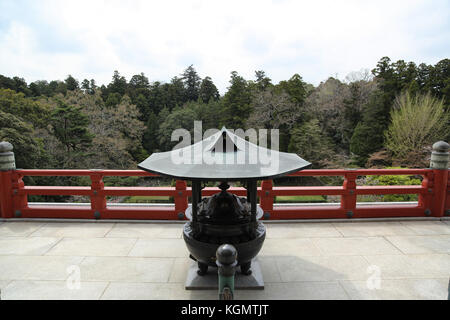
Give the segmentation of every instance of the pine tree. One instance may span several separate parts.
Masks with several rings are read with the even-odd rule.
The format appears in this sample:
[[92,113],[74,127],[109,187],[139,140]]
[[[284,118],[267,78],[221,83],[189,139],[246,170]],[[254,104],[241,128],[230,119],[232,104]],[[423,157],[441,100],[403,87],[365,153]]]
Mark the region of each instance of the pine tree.
[[81,84],[81,89],[85,91],[87,93],[91,92],[90,91],[90,84],[89,80],[85,79],[84,79]]
[[212,98],[213,102],[218,100],[220,96],[217,88],[214,84],[211,78],[207,76],[202,80],[199,91],[200,98],[204,103],[208,103]]
[[183,72],[182,77],[183,83],[184,83],[186,98],[187,101],[197,101],[199,95],[200,83],[201,79],[198,75],[196,71],[193,67],[193,65],[191,65]]
[[129,84],[128,84],[130,88],[134,90],[137,89],[148,89],[150,85],[149,83],[149,79],[146,77],[144,73],[140,73],[139,75],[134,75],[130,80]]
[[152,153],[157,151],[159,146],[158,141],[159,143],[158,131],[160,123],[159,124],[158,117],[154,112],[150,111],[148,115],[148,118],[146,124],[146,128],[143,136],[142,143],[143,146],[148,153]]
[[256,87],[259,91],[263,91],[267,89],[272,86],[271,79],[264,74],[266,73],[262,70],[257,70],[259,71],[255,71],[256,83]]
[[79,89],[79,83],[75,78],[70,75],[68,75],[68,76],[65,80],[66,85],[67,89],[67,90],[71,91]]
[[69,165],[78,158],[84,156],[87,149],[90,146],[93,136],[88,130],[89,120],[87,116],[81,111],[83,107],[77,107],[71,106],[60,100],[58,100],[58,105],[51,114],[51,123],[55,137],[66,147],[66,156],[64,160],[65,166]]
[[383,133],[387,128],[387,124],[389,121],[389,112],[386,108],[386,104],[383,103],[385,98],[383,92],[378,90],[373,93],[365,109],[362,120],[358,124],[355,129],[350,141],[350,151],[355,155],[355,159],[358,165],[364,166],[371,153],[374,153],[382,148],[384,140]]
[[355,82],[350,84],[350,96],[343,101],[344,105],[343,119],[342,128],[342,140],[344,147],[348,150],[350,143],[351,138],[354,132],[356,127],[362,118],[361,106],[360,91],[361,89],[359,83]]
[[231,74],[230,86],[228,90],[223,99],[224,109],[224,122],[227,127],[234,129],[243,128],[245,127],[245,123],[250,114],[251,109],[250,105],[251,101],[251,92],[247,81],[242,77],[234,70]]
[[288,151],[294,153],[296,153],[301,157],[311,162],[317,168],[323,166],[332,156],[332,144],[329,138],[323,135],[320,128],[318,119],[311,119],[300,126],[293,129],[289,144]]
[[306,97],[306,84],[303,80],[301,76],[298,74],[294,74],[289,80],[285,81],[280,81],[280,82],[276,87],[277,90],[282,90],[289,94],[292,100],[296,103],[302,106],[304,104]]
[[125,78],[126,77],[121,76],[117,70],[115,70],[112,78],[112,82],[107,86],[108,92],[108,96],[110,92],[111,93],[117,93],[121,95],[121,96],[125,94],[126,92],[127,86],[127,82]]

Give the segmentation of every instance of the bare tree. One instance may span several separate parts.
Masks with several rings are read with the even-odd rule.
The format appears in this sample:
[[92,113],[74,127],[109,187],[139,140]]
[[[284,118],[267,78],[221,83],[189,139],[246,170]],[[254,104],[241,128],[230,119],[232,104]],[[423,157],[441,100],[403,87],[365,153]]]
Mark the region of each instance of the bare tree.
[[345,78],[344,82],[348,84],[355,82],[359,82],[361,81],[368,82],[372,81],[374,77],[370,71],[369,69],[360,69],[362,70],[350,72]]
[[288,94],[283,91],[280,93],[275,92],[273,88],[267,88],[266,90],[255,93],[253,97],[251,105],[253,110],[247,122],[247,127],[260,128],[280,128],[281,125],[285,125],[290,128],[295,124],[301,115],[301,108],[298,104],[294,103]]

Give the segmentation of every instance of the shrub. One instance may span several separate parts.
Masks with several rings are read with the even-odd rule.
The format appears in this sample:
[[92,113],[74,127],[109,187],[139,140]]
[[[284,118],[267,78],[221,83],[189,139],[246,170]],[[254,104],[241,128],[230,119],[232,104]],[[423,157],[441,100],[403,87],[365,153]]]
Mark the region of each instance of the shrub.
[[[365,185],[420,185],[422,180],[414,176],[402,175],[383,175],[381,176],[368,176]],[[417,201],[417,194],[390,194],[388,195],[383,195],[382,200],[384,202],[407,201]],[[388,167],[385,169],[402,169],[399,167]]]

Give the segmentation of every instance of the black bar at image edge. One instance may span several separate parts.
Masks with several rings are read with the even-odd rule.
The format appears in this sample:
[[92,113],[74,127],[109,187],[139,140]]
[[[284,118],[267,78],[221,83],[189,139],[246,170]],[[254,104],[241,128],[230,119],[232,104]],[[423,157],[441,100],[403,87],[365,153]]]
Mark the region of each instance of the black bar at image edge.
[[430,307],[436,313],[440,307],[445,313],[449,305],[447,300],[441,301],[375,301],[365,300],[351,301],[281,300],[256,300],[224,301],[210,300],[206,301],[196,300],[189,301],[181,300],[117,301],[13,301],[1,300],[0,305],[0,314],[10,311],[17,317],[23,313],[40,314],[46,317],[53,316],[63,319],[67,316],[84,318],[96,315],[102,316],[109,315],[129,318],[139,315],[151,319],[279,319],[279,316],[287,316],[280,319],[294,319],[306,317],[345,316],[346,318],[368,316],[391,317],[396,314],[403,317],[409,313],[414,314],[419,311],[423,311]]

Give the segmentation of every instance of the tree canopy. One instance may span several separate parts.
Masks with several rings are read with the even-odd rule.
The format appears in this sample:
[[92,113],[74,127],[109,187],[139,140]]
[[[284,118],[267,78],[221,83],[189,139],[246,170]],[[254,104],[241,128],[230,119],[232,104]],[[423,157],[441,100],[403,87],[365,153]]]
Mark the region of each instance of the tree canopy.
[[[109,83],[99,84],[93,79],[78,80],[73,74],[62,80],[39,80],[28,83],[19,75],[11,77],[0,75],[0,139],[9,140],[15,147],[18,166],[25,168],[41,167],[74,168],[135,168],[137,163],[153,152],[170,150],[177,142],[170,141],[171,131],[181,127],[193,131],[194,120],[203,120],[203,130],[225,126],[234,129],[263,128],[280,130],[280,150],[296,152],[318,167],[366,166],[382,154],[386,163],[402,164],[406,158],[415,159],[409,166],[420,166],[425,156],[419,150],[426,150],[437,139],[446,140],[450,138],[449,106],[450,102],[450,59],[444,59],[432,65],[401,60],[393,61],[388,57],[382,57],[371,71],[352,72],[342,81],[332,76],[315,86],[306,82],[299,73],[295,73],[288,79],[276,82],[263,70],[255,70],[254,79],[246,79],[236,71],[231,71],[228,89],[221,94],[211,77],[200,75],[192,64],[165,83],[141,72],[128,79],[117,70],[113,72]],[[421,155],[412,158],[412,153]]]

